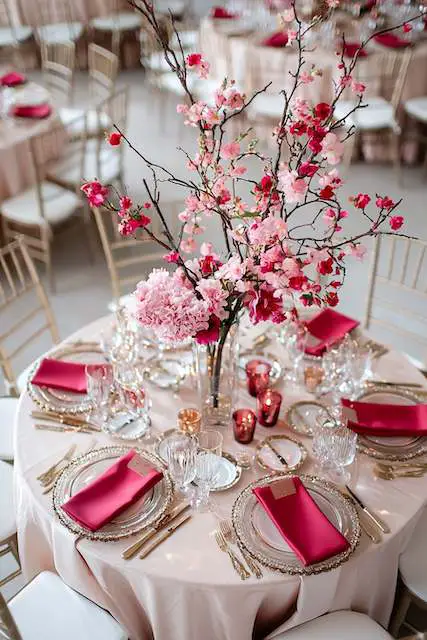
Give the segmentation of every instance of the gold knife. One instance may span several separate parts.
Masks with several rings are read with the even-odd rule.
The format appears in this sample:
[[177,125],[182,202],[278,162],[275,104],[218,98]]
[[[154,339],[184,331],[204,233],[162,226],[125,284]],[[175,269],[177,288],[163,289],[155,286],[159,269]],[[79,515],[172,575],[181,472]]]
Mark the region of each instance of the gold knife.
[[359,506],[362,510],[369,518],[380,530],[382,533],[386,534],[390,533],[390,529],[388,525],[374,512],[366,506],[360,498],[352,491],[348,485],[345,485],[348,492],[352,498]]
[[266,439],[265,443],[275,455],[281,463],[283,466],[288,467],[289,466],[286,460],[278,451],[272,444],[270,440]]
[[149,539],[168,525],[177,517],[189,508],[190,505],[186,503],[182,503],[177,505],[157,523],[149,527],[149,529],[134,543],[122,551],[122,558],[127,560],[133,557]]
[[33,418],[41,420],[48,422],[58,422],[65,425],[76,426],[76,427],[81,426],[96,431],[100,430],[95,424],[85,419],[72,416],[65,414],[57,414],[53,412],[44,412],[34,411],[30,414]]
[[172,533],[178,529],[181,525],[188,521],[191,517],[191,513],[186,514],[179,520],[173,524],[164,531],[156,538],[149,543],[139,557],[142,560],[162,542],[172,535]]
[[63,424],[59,425],[47,424],[48,425],[42,424],[35,424],[35,428],[39,430],[45,430],[55,432],[59,432],[63,433],[63,432],[86,433],[93,434],[96,430],[87,426],[81,425],[71,425]]

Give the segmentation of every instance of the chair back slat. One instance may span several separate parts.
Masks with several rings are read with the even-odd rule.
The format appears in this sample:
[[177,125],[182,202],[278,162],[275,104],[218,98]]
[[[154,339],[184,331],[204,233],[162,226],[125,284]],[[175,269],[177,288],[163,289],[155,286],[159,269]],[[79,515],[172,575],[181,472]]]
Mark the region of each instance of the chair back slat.
[[69,42],[53,43],[42,42],[40,46],[41,50],[42,69],[45,84],[52,96],[56,105],[65,106],[71,103],[74,86],[74,76],[76,57],[76,50],[74,42],[70,41]]
[[88,65],[90,84],[90,96],[92,101],[96,104],[101,101],[107,99],[114,93],[119,65],[119,60],[117,55],[106,49],[94,43],[90,43],[88,47]]
[[377,326],[381,327],[383,332],[382,338],[388,337],[388,342],[403,350],[423,365],[427,362],[427,334],[425,330],[427,323],[427,291],[425,287],[427,276],[427,242],[410,238],[382,236],[375,238],[370,275],[368,296],[365,317],[365,326],[369,329],[373,329]]
[[[40,336],[48,331],[54,344],[60,340],[51,307],[22,236],[0,250],[0,364],[8,387],[14,393],[18,393],[14,371],[13,360]],[[34,322],[39,315],[45,321],[34,328]]]

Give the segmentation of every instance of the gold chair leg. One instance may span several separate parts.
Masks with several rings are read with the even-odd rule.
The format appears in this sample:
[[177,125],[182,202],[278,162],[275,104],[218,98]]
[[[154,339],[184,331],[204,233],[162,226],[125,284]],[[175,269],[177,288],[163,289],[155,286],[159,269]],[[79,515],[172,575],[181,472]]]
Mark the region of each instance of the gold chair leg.
[[392,131],[391,135],[392,137],[392,146],[393,162],[395,174],[396,181],[399,186],[402,186],[401,166],[400,149],[400,134],[396,132]]
[[397,637],[399,631],[406,617],[409,607],[411,603],[411,594],[407,589],[402,583],[402,592],[399,599],[396,609],[392,617],[389,627],[389,632],[393,637]]
[[1,542],[0,545],[3,547],[0,552],[0,557],[5,555],[11,553],[18,565],[18,569],[17,569],[8,575],[4,578],[0,579],[0,588],[2,587],[17,577],[22,574],[17,544],[17,538],[15,533],[13,536]]

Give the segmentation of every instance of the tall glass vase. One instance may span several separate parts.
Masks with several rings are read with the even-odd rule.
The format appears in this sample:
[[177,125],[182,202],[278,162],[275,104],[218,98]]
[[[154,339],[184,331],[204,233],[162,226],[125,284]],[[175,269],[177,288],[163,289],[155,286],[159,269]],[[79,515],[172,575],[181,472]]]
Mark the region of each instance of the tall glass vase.
[[229,427],[237,384],[239,360],[238,321],[230,327],[222,330],[219,340],[213,343],[206,345],[195,343],[194,348],[199,398],[202,415],[202,422],[204,427],[218,428]]

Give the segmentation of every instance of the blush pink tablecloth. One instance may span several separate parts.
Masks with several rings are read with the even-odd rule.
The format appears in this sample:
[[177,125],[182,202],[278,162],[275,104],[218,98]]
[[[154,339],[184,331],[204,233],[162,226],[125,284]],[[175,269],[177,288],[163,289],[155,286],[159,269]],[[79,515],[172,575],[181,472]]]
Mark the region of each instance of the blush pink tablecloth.
[[[92,436],[37,431],[29,414],[35,406],[25,392],[21,397],[17,416],[15,450],[15,494],[19,544],[24,573],[28,579],[43,569],[55,569],[69,585],[106,608],[125,626],[132,640],[241,640],[276,637],[279,632],[329,611],[349,608],[366,613],[383,624],[387,624],[393,602],[399,555],[405,547],[423,507],[427,493],[427,478],[384,481],[374,478],[372,471],[373,461],[365,456],[359,455],[352,485],[360,496],[389,524],[391,531],[379,545],[373,545],[363,534],[357,552],[337,570],[316,576],[298,578],[263,569],[265,577],[241,582],[225,554],[218,551],[213,534],[218,522],[212,514],[198,514],[145,559],[122,560],[121,553],[131,540],[107,544],[78,539],[59,524],[53,512],[50,496],[45,496],[35,478],[65,451],[74,440],[80,452],[87,448]],[[160,432],[174,426],[178,409],[196,403],[195,391],[185,383],[178,399],[167,392],[149,388],[153,402],[152,419],[154,429]],[[377,363],[379,376],[425,383],[425,379],[399,354],[391,351]],[[214,496],[221,516],[229,517],[232,504],[240,491],[255,478],[265,474],[259,470],[245,472],[237,487]],[[96,340],[108,319],[102,319],[74,334],[70,339]],[[254,402],[241,385],[239,405],[252,407]],[[232,452],[238,449],[230,431],[225,436],[224,449]],[[298,398],[287,388],[281,413]],[[258,426],[256,435],[259,440],[271,434],[271,430]],[[96,438],[99,446],[110,444],[114,441],[104,434]],[[277,356],[284,359],[284,353],[278,345]],[[304,439],[305,444],[311,450],[311,440]],[[310,472],[311,468],[307,463],[303,472]],[[279,433],[284,427],[275,427],[274,432]]]

